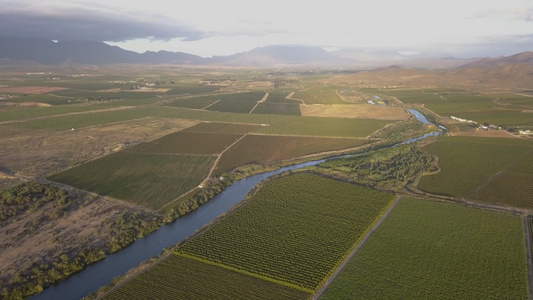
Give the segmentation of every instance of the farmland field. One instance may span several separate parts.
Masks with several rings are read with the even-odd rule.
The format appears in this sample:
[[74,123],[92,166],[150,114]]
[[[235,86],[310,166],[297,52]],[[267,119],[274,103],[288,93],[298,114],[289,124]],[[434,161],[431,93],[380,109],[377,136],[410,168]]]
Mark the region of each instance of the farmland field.
[[508,167],[533,148],[533,143],[527,140],[492,138],[452,137],[443,137],[433,143],[422,148],[428,152],[439,157],[439,165],[441,172],[434,175],[429,175],[422,177],[418,186],[422,190],[433,193],[458,197],[464,197],[483,184],[498,172],[503,170]]
[[268,134],[291,135],[319,136],[342,137],[365,138],[391,122],[386,120],[351,119],[345,118],[300,117],[295,117],[271,124],[267,127],[261,129],[260,133]]
[[308,299],[310,294],[299,290],[274,283],[220,267],[175,255],[171,255],[148,271],[135,278],[131,281],[115,290],[102,299],[108,300],[123,299],[226,299],[230,300],[243,299]]
[[293,100],[287,99],[287,96],[291,93],[287,91],[282,91],[276,90],[270,92],[268,97],[266,100],[267,103],[288,103],[295,104],[295,101]]
[[529,153],[522,157],[507,169],[488,182],[486,186],[472,194],[468,198],[475,201],[504,206],[508,206],[526,209],[533,209],[533,201],[531,197],[533,194],[533,165],[533,149]]
[[150,142],[137,145],[124,151],[136,153],[169,154],[211,155],[220,153],[223,151],[233,143],[243,136],[240,134],[203,133],[187,132],[180,131],[163,137]]
[[223,123],[217,123],[203,122],[183,130],[181,131],[185,132],[208,133],[233,134],[243,134],[256,131],[262,127],[260,125],[250,124],[245,124]]
[[17,120],[21,119],[55,115],[60,114],[76,112],[85,112],[93,110],[104,109],[109,107],[104,104],[97,104],[95,105],[79,105],[73,106],[67,105],[47,107],[9,107],[5,108],[0,105],[0,121],[4,121]]
[[394,194],[377,191],[309,174],[297,174],[270,181],[261,188],[245,205],[205,231],[175,249],[177,254],[230,267],[289,284],[311,291],[317,288],[325,278],[350,250],[367,229],[394,198]]
[[242,113],[249,113],[256,104],[260,99],[259,97],[255,102],[243,100],[221,100],[215,103],[210,106],[205,108],[206,110],[223,112]]
[[529,175],[508,173],[503,173],[494,178],[482,189],[468,196],[468,199],[478,202],[525,209],[533,209],[533,174]]
[[334,138],[306,137],[278,136],[256,135],[248,135],[223,154],[215,170],[219,174],[226,172],[232,169],[246,164],[255,163],[262,164],[304,155],[326,151],[361,146],[369,141],[362,139]]
[[34,120],[21,123],[16,123],[9,125],[20,128],[55,131],[60,131],[69,130],[73,128],[77,129],[85,127],[107,124],[136,119],[151,116],[166,116],[170,114],[170,112],[162,107],[143,107],[141,108],[130,108],[107,111],[97,111],[85,114],[66,115],[49,118]]
[[253,114],[272,114],[291,115],[300,116],[301,114],[300,109],[300,105],[297,103],[272,102],[271,102],[267,102],[263,103],[259,103],[259,105],[253,110]]
[[301,105],[300,107],[303,116],[329,117],[344,118],[376,119],[383,120],[398,120],[405,121],[409,119],[410,115],[405,109],[396,107],[384,107],[366,104],[352,104],[348,105]]
[[166,155],[134,153],[121,151],[50,176],[49,179],[102,195],[106,195],[150,208],[157,209],[198,185],[208,174],[210,169],[216,158],[212,156]]
[[528,299],[527,269],[522,218],[505,214],[468,208],[448,203],[440,203],[406,198],[400,201],[389,216],[372,235],[321,297],[320,299],[521,299]]
[[404,103],[439,103],[444,100],[438,95],[436,91],[425,90],[421,89],[386,89],[366,88],[362,88],[361,92],[374,95],[380,95],[393,96],[395,97]]
[[335,90],[309,90],[307,91],[296,91],[290,99],[300,100],[307,104],[349,104],[346,102],[339,96]]
[[164,105],[170,106],[186,108],[198,109],[202,109],[220,100],[218,96],[206,96],[204,97],[198,97],[182,99],[176,100],[170,103]]

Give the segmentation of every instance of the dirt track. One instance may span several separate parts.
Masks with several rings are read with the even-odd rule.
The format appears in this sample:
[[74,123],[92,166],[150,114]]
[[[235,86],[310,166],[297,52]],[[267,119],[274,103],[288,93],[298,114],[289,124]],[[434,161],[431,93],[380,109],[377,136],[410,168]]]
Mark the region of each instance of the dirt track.
[[372,234],[381,224],[387,217],[397,204],[404,196],[399,196],[396,200],[382,216],[356,247],[346,258],[330,277],[328,278],[317,292],[313,298],[313,300],[318,299],[331,283],[336,278],[357,252],[364,244],[366,241]]

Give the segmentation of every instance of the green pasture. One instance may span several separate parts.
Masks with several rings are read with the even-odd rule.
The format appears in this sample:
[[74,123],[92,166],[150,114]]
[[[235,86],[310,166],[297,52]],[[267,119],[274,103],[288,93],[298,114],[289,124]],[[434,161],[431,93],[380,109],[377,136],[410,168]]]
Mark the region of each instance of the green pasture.
[[392,212],[366,242],[326,291],[319,299],[529,299],[528,272],[524,242],[523,221],[516,216],[464,207],[448,203],[441,203],[405,198],[400,201]]

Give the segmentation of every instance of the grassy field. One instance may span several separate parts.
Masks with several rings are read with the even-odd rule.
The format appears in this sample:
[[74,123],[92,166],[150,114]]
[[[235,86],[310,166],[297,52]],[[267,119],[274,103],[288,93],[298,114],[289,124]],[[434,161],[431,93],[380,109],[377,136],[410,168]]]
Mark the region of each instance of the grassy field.
[[220,267],[175,255],[170,256],[152,268],[103,298],[107,300],[130,299],[224,299],[230,300],[241,299],[308,299],[310,294],[302,291]]
[[246,205],[229,215],[224,220],[175,249],[177,254],[241,270],[305,289],[309,291],[316,289],[319,285],[350,250],[361,236],[391,201],[396,197],[392,194],[373,190],[309,174],[299,174],[274,180],[262,187],[249,201]]
[[413,199],[402,199],[388,217],[374,233],[325,292],[320,299],[528,299],[527,268],[522,220],[515,216],[463,207],[446,203],[439,203]]
[[442,170],[438,174],[425,176],[420,181],[418,187],[422,190],[432,193],[452,196],[457,197],[464,197],[485,183],[493,176],[511,165],[532,149],[533,145],[531,141],[516,139],[488,138],[456,137],[442,137],[435,142],[424,147],[423,149],[428,152],[439,157],[439,166]]
[[248,135],[223,154],[215,170],[219,175],[234,168],[247,164],[253,163],[262,164],[304,155],[333,150],[342,149],[359,146],[368,142],[367,140],[361,139],[335,138],[305,137],[279,136],[253,135]]
[[51,176],[48,179],[66,184],[102,195],[106,195],[153,209],[157,209],[200,184],[208,174],[210,168],[215,160],[215,156],[166,155],[135,153],[121,151],[67,170]]

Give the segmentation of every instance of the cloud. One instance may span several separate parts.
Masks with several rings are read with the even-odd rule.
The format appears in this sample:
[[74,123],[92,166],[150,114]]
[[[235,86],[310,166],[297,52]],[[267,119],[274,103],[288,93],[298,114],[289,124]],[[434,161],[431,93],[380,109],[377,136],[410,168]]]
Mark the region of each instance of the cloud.
[[59,40],[121,41],[139,38],[147,38],[155,40],[168,40],[175,38],[191,41],[202,39],[209,34],[198,31],[167,17],[159,15],[153,15],[131,14],[83,8],[76,8],[56,9],[49,11],[43,10],[39,11],[17,7],[0,11],[0,36],[7,37],[32,38],[39,38]]

